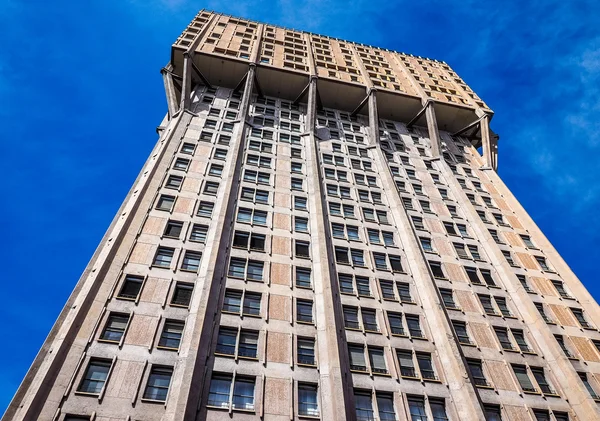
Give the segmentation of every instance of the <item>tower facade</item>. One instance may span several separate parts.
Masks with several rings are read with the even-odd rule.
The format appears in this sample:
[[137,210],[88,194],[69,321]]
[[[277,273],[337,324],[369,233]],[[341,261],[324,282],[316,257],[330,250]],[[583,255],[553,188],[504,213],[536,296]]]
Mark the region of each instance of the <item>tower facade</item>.
[[201,10],[173,46],[169,63],[162,71],[169,112],[157,130],[160,138],[73,292],[2,420],[109,421],[258,420],[275,421],[307,419],[368,421],[549,420],[600,420],[600,308],[497,175],[497,136],[488,128],[493,113],[446,63]]

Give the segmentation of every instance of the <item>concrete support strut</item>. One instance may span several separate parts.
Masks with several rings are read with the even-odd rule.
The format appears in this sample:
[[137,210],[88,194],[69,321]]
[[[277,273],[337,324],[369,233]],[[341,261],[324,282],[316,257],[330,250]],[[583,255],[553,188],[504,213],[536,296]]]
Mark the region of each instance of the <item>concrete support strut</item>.
[[433,158],[439,158],[441,155],[441,141],[436,118],[433,101],[429,101],[429,102],[426,106],[426,116],[428,132],[431,143],[431,150]]
[[187,51],[183,53],[184,58],[183,73],[182,87],[181,94],[180,108],[184,110],[189,110],[191,101],[190,97],[191,95],[192,84],[192,80],[191,76],[193,69],[192,70],[193,53]]
[[172,119],[178,111],[178,107],[175,88],[173,81],[173,77],[171,73],[167,68],[163,68],[161,71],[163,78],[168,109],[168,115],[169,119]]

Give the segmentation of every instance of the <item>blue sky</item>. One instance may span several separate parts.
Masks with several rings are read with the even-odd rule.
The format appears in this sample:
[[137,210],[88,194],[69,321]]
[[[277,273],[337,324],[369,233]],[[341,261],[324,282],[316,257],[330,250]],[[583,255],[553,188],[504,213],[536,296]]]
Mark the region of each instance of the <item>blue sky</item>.
[[5,258],[1,278],[0,337],[6,346],[0,347],[0,361],[4,361],[0,383],[0,410],[2,414],[156,140],[155,129],[167,109],[159,69],[168,62],[170,45],[201,7],[446,61],[497,112],[491,126],[501,137],[499,149],[499,173],[578,276],[596,297],[600,296],[595,267],[599,259],[600,164],[600,38],[598,1],[482,1],[468,0],[424,1],[340,0],[200,2],[177,0],[28,1],[4,0],[0,3],[0,110],[4,204],[0,211],[6,236],[2,246]]

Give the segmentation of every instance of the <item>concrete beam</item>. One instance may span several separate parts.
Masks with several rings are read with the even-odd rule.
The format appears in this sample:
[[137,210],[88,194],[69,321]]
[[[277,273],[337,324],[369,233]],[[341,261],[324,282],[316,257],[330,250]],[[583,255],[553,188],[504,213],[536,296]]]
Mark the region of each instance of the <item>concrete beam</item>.
[[168,108],[168,115],[170,120],[176,114],[179,108],[177,103],[175,87],[174,86],[172,74],[167,69],[163,68],[161,72],[163,76],[163,80],[167,102]]
[[432,158],[439,158],[441,155],[441,140],[438,128],[433,101],[429,101],[426,107],[426,113],[427,125],[431,146]]

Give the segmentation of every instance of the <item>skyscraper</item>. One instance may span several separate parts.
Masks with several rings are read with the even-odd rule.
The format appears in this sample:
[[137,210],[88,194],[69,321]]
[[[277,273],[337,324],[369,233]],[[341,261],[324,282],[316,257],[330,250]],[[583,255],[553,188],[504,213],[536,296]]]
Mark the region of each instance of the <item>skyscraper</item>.
[[599,420],[600,316],[597,304],[496,174],[498,137],[488,128],[493,113],[446,63],[365,45],[201,11],[173,45],[169,64],[162,70],[168,107],[155,147],[59,317],[3,419],[68,421],[265,419],[458,421],[462,420]]

